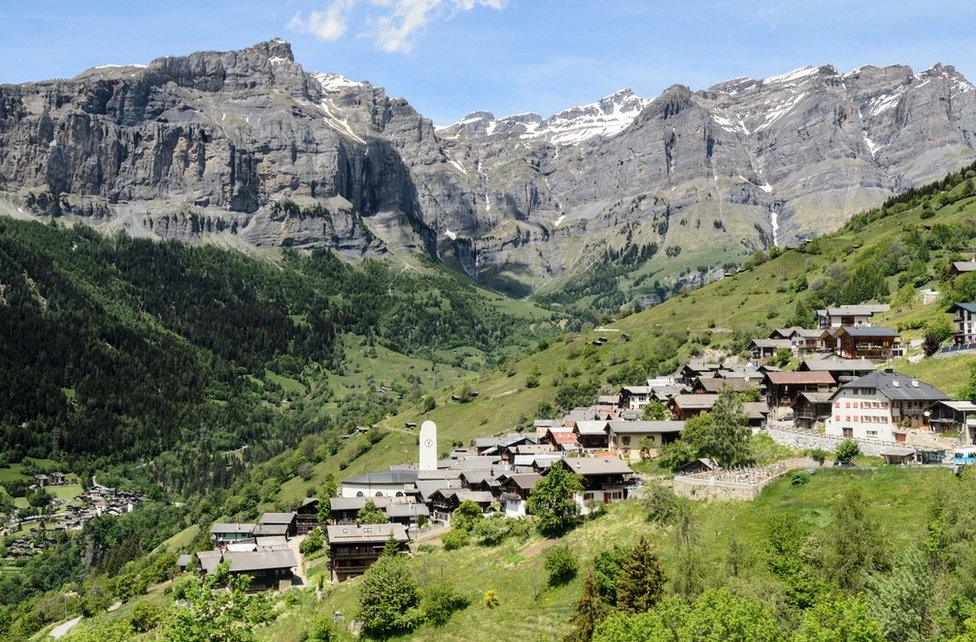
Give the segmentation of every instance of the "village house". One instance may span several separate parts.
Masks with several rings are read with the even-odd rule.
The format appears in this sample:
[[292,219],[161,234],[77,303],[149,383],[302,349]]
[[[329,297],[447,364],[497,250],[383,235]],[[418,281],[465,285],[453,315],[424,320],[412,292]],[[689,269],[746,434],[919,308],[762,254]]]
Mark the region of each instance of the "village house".
[[602,420],[597,421],[581,421],[577,422],[574,431],[581,449],[588,451],[598,450],[599,451],[606,451],[608,448],[608,421]]
[[408,528],[412,527],[416,527],[427,521],[430,515],[430,511],[426,504],[415,502],[390,502],[385,509],[388,518],[391,523],[398,523],[403,525]]
[[285,513],[277,512],[268,512],[261,515],[252,532],[255,537],[262,536],[282,536],[289,537],[294,536],[297,532],[297,516],[295,512],[289,512]]
[[820,342],[822,331],[819,329],[796,328],[790,338],[792,347],[792,351],[795,356],[801,357],[818,352],[821,348],[821,342]]
[[875,370],[878,365],[866,359],[846,359],[833,354],[822,357],[810,357],[803,360],[798,368],[799,371],[828,371],[838,384],[849,382]]
[[516,455],[531,455],[553,453],[555,449],[552,444],[546,443],[540,443],[538,444],[523,444],[509,447],[501,454],[501,461],[513,465]]
[[221,563],[228,563],[230,575],[246,575],[251,578],[250,591],[286,588],[292,585],[294,575],[293,570],[298,566],[293,552],[287,548],[270,550],[238,552],[230,551],[202,551],[197,553],[202,574],[213,575]]
[[976,261],[954,261],[951,265],[949,271],[950,276],[954,278],[961,275],[976,271]]
[[702,376],[707,376],[707,373],[713,373],[717,371],[721,368],[721,364],[717,362],[710,362],[703,359],[692,359],[679,370],[677,383],[690,383],[695,379]]
[[741,409],[746,418],[749,427],[754,428],[763,428],[767,424],[768,416],[770,413],[770,408],[767,402],[763,401],[755,402],[743,402]]
[[952,346],[958,349],[963,346],[970,349],[976,349],[976,303],[966,302],[961,302],[952,306],[949,311],[956,313],[953,322],[954,326],[954,330],[952,334]]
[[500,479],[501,484],[499,489],[503,515],[507,517],[524,517],[526,513],[526,502],[531,491],[542,477],[539,473],[513,473],[503,475]]
[[330,512],[329,523],[333,525],[338,524],[348,524],[355,523],[360,511],[368,501],[372,501],[377,508],[384,509],[384,511],[391,501],[388,497],[383,496],[381,497],[334,497],[330,498]]
[[860,305],[845,305],[825,308],[817,311],[817,317],[818,325],[821,329],[834,328],[845,326],[862,327],[871,325],[871,318],[876,314],[890,311],[890,304],[862,304]]
[[976,405],[967,400],[939,400],[929,406],[925,411],[926,423],[933,432],[946,433],[957,433],[962,443],[967,444],[976,444]]
[[766,394],[769,405],[773,407],[784,406],[793,406],[801,392],[826,392],[832,389],[836,382],[830,373],[825,371],[797,371],[793,372],[770,372],[766,374]]
[[431,512],[435,520],[445,524],[449,524],[454,510],[458,508],[463,501],[474,501],[483,511],[491,505],[494,499],[491,493],[486,491],[474,491],[467,488],[457,489],[439,489],[430,496]]
[[622,386],[618,395],[619,399],[618,405],[620,409],[641,410],[650,401],[654,388],[650,386]]
[[670,400],[668,408],[673,418],[677,420],[686,420],[711,410],[718,398],[719,394],[679,394]]
[[367,473],[349,478],[340,483],[340,497],[376,497],[380,496],[395,497],[403,497],[414,491],[417,478],[417,470],[402,469]]
[[907,436],[906,429],[920,427],[925,421],[924,411],[934,402],[946,400],[947,396],[935,387],[889,369],[871,373],[841,386],[831,397],[832,413],[826,423],[826,434],[845,438],[866,439],[903,443]]
[[608,423],[609,435],[609,448],[610,452],[626,460],[640,459],[643,454],[650,454],[644,452],[645,444],[649,450],[658,448],[677,439],[684,428],[685,422],[681,421],[669,421],[613,421]]
[[297,535],[306,534],[320,525],[318,517],[318,512],[320,499],[312,497],[306,497],[299,506],[295,509],[296,519],[296,525]]
[[587,506],[591,502],[607,504],[617,502],[626,498],[625,482],[633,474],[633,470],[617,457],[571,457],[564,460],[565,466],[572,472],[581,477],[584,490],[576,495],[577,502],[584,511],[588,511]]
[[406,528],[398,523],[366,525],[331,525],[327,527],[327,540],[329,548],[329,560],[330,568],[334,580],[340,582],[352,577],[362,575],[382,554],[388,540],[393,539],[400,550],[408,550],[409,538]]
[[250,523],[213,523],[210,528],[211,538],[215,546],[219,546],[237,542],[253,540],[253,530],[256,524]]
[[821,336],[821,344],[824,349],[833,351],[842,358],[855,359],[862,358],[881,361],[894,357],[900,348],[898,331],[892,328],[864,326],[842,326],[825,329]]
[[799,392],[794,405],[795,425],[800,428],[811,429],[820,422],[824,421],[830,416],[832,407],[831,400],[832,392],[811,391]]
[[547,443],[553,446],[555,450],[564,452],[571,451],[576,451],[580,449],[580,445],[576,433],[571,429],[549,429],[541,442]]
[[787,350],[792,352],[792,342],[788,339],[760,339],[754,339],[750,342],[749,347],[752,360],[756,362],[772,358],[781,350]]

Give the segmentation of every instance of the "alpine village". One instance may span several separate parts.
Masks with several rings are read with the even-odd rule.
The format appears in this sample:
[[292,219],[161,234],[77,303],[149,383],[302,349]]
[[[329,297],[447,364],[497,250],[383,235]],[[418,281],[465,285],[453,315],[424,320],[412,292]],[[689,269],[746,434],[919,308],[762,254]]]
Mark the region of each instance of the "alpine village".
[[[976,642],[976,89],[954,67],[807,67],[767,78],[730,80],[699,91],[678,84],[649,99],[627,90],[547,118],[533,114],[497,118],[483,110],[443,127],[372,83],[304,69],[286,41],[277,38],[240,49],[160,57],[145,65],[105,65],[62,79],[0,86],[0,640],[285,642],[404,640],[619,642]],[[468,11],[517,11],[513,3],[432,3],[423,20],[459,22]],[[365,3],[378,12],[419,3]]]

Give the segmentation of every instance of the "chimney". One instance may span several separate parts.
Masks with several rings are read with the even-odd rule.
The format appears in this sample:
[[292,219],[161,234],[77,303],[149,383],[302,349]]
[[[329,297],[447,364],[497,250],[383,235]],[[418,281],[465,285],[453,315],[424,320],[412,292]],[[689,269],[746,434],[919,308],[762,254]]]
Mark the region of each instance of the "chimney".
[[911,382],[912,387],[917,388],[919,387],[919,382],[918,380],[913,378]]

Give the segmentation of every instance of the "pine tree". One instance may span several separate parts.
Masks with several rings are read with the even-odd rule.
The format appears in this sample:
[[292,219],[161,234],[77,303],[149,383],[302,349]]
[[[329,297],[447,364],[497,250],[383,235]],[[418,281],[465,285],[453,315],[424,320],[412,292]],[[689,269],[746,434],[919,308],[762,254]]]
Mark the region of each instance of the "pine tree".
[[642,535],[630,552],[621,570],[617,586],[617,608],[624,613],[639,613],[648,611],[657,603],[661,596],[665,579],[657,558],[646,538]]
[[588,642],[592,640],[594,630],[607,614],[607,608],[601,599],[594,574],[591,569],[584,575],[582,592],[576,606],[576,612],[573,618],[573,629],[563,638],[563,642]]

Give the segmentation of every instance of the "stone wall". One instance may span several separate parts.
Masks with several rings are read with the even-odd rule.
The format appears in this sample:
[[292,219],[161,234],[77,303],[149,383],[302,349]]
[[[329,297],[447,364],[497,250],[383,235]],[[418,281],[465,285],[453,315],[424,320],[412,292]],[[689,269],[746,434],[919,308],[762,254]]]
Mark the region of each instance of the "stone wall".
[[816,468],[819,464],[807,457],[797,457],[761,467],[698,473],[690,475],[677,475],[673,481],[673,489],[677,495],[695,499],[750,500],[759,495],[764,488],[790,471],[801,468]]
[[[828,435],[806,430],[777,427],[769,425],[765,431],[776,443],[796,449],[821,449],[833,452],[839,444],[845,440],[841,437]],[[894,443],[877,440],[859,439],[858,443],[863,454],[872,455],[879,455],[883,449],[893,447]]]

